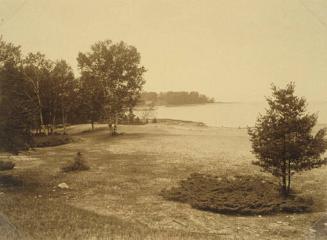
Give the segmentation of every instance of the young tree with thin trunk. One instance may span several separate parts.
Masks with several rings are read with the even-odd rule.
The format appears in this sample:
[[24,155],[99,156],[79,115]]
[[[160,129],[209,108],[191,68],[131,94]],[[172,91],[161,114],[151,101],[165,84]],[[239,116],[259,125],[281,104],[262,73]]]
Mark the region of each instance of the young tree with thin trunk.
[[288,196],[291,190],[291,178],[294,173],[319,167],[327,163],[327,159],[321,158],[322,154],[326,151],[327,147],[326,134],[326,129],[321,129],[314,135],[312,135],[313,129],[317,122],[317,115],[306,113],[306,99],[294,96],[295,84],[290,82],[285,89],[280,89],[273,85],[272,88],[272,97],[266,99],[269,106],[265,115],[260,115],[258,118],[254,128],[249,128],[248,131],[252,144],[253,152],[258,160],[253,163],[263,168],[263,170],[271,173],[280,179],[281,191],[284,196]]
[[298,97],[294,95],[294,91],[295,87],[294,83],[289,83],[285,89],[280,89],[273,85],[272,88],[272,97],[266,99],[269,106],[265,115],[260,115],[258,118],[254,128],[249,128],[248,131],[252,144],[253,152],[258,160],[253,163],[256,164],[280,179],[281,191],[285,196],[289,195],[291,188],[291,177],[296,172],[312,169],[327,164],[327,159],[322,159],[321,156],[327,149],[327,142],[325,138],[326,134],[326,129],[320,129],[313,137],[312,131],[317,122],[317,115],[306,113],[306,99]]

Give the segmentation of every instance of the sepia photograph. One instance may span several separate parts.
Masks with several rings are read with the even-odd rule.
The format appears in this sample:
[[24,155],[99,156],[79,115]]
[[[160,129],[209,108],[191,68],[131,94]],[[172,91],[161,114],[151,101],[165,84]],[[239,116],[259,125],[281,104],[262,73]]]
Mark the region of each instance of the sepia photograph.
[[249,240],[327,240],[327,0],[321,0],[31,0],[0,0],[0,240]]

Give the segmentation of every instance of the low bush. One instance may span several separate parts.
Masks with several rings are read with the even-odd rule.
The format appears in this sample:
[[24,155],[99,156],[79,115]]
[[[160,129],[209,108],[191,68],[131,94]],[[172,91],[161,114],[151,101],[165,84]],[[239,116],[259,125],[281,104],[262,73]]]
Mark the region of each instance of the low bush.
[[80,152],[78,152],[75,157],[73,161],[68,163],[68,164],[61,169],[65,172],[78,171],[89,170],[90,168],[86,162],[83,156]]
[[0,161],[0,171],[11,170],[15,167],[15,163],[14,163],[10,161]]
[[281,212],[306,212],[310,211],[313,203],[312,199],[308,199],[295,195],[291,195],[287,198],[283,198],[279,192],[279,186],[275,185],[272,181],[267,180],[263,180],[259,177],[251,176],[221,177],[194,173],[187,179],[180,182],[179,186],[161,192],[161,195],[166,199],[190,204],[194,208],[202,210],[226,214],[247,215],[271,214]]
[[41,136],[35,136],[33,140],[34,140],[34,147],[44,147],[57,146],[69,143],[73,141],[72,138],[68,135],[63,135],[53,134],[55,135]]

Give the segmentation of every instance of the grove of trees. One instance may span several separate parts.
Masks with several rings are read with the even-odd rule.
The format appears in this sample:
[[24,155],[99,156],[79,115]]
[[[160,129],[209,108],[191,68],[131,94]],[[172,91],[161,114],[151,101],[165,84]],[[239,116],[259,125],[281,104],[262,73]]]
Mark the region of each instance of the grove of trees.
[[[114,135],[119,117],[126,112],[129,112],[137,103],[144,83],[143,75],[146,71],[144,67],[140,65],[140,55],[135,47],[130,46],[123,42],[114,44],[111,40],[97,42],[91,46],[91,52],[79,53],[77,60],[81,73],[81,87],[86,95],[85,100],[89,116],[92,123],[97,117],[96,112],[101,112],[103,117],[107,122]],[[88,91],[92,92],[90,95]]]
[[114,43],[109,40],[95,43],[91,47],[91,51],[86,53],[79,53],[77,60],[80,71],[80,77],[76,78],[70,65],[64,60],[54,61],[47,59],[45,55],[38,52],[23,55],[20,47],[4,40],[0,36],[0,149],[16,153],[20,150],[29,148],[33,141],[33,135],[46,135],[54,133],[56,127],[61,126],[65,134],[67,123],[91,123],[93,128],[93,122],[101,120],[106,121],[111,129],[117,129],[112,127],[125,112],[131,112],[137,102],[144,83],[143,75],[145,71],[144,67],[140,65],[140,55],[135,47],[130,46],[123,42]]
[[271,173],[280,179],[281,192],[284,196],[288,196],[291,190],[291,178],[295,172],[313,169],[321,166],[327,164],[327,159],[321,156],[327,150],[326,129],[320,129],[313,136],[313,129],[317,122],[317,115],[306,113],[306,99],[294,96],[295,84],[290,82],[285,89],[280,89],[272,85],[272,97],[266,99],[269,107],[266,111],[265,115],[260,115],[258,118],[254,128],[249,128],[248,131],[252,144],[253,152],[258,159],[253,163],[259,166],[264,170]]
[[179,92],[174,92],[171,91],[167,92],[163,92],[159,93],[153,92],[143,92],[140,99],[140,104],[144,104],[148,102],[151,102],[151,104],[160,105],[177,105],[194,104],[213,103],[215,100],[197,92],[196,91],[188,92],[183,91]]

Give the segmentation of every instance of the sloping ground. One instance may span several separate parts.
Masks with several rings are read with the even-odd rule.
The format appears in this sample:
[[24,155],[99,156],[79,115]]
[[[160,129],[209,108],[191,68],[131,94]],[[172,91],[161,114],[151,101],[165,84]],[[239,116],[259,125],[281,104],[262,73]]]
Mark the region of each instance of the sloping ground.
[[[230,216],[193,209],[187,204],[169,201],[159,195],[163,188],[170,189],[195,172],[223,176],[231,176],[243,173],[260,176],[264,179],[269,176],[260,172],[258,168],[251,165],[252,158],[246,130],[242,129],[197,127],[186,124],[171,125],[159,124],[152,124],[143,126],[126,126],[119,128],[124,134],[117,137],[111,137],[103,126],[98,126],[96,132],[86,132],[90,126],[71,126],[71,131],[80,141],[56,147],[37,149],[12,158],[16,164],[16,168],[11,172],[15,179],[21,179],[23,183],[19,186],[9,184],[0,186],[0,209],[20,231],[34,239],[158,239],[304,239],[325,234],[315,224],[324,214],[326,206],[326,167],[294,176],[294,188],[304,196],[312,196],[314,201],[313,212],[304,214],[286,214],[267,216]],[[82,152],[90,166],[90,170],[76,173],[64,173],[60,170],[68,161],[72,160],[78,151]],[[63,182],[69,184],[69,189],[58,189],[57,185]]]

